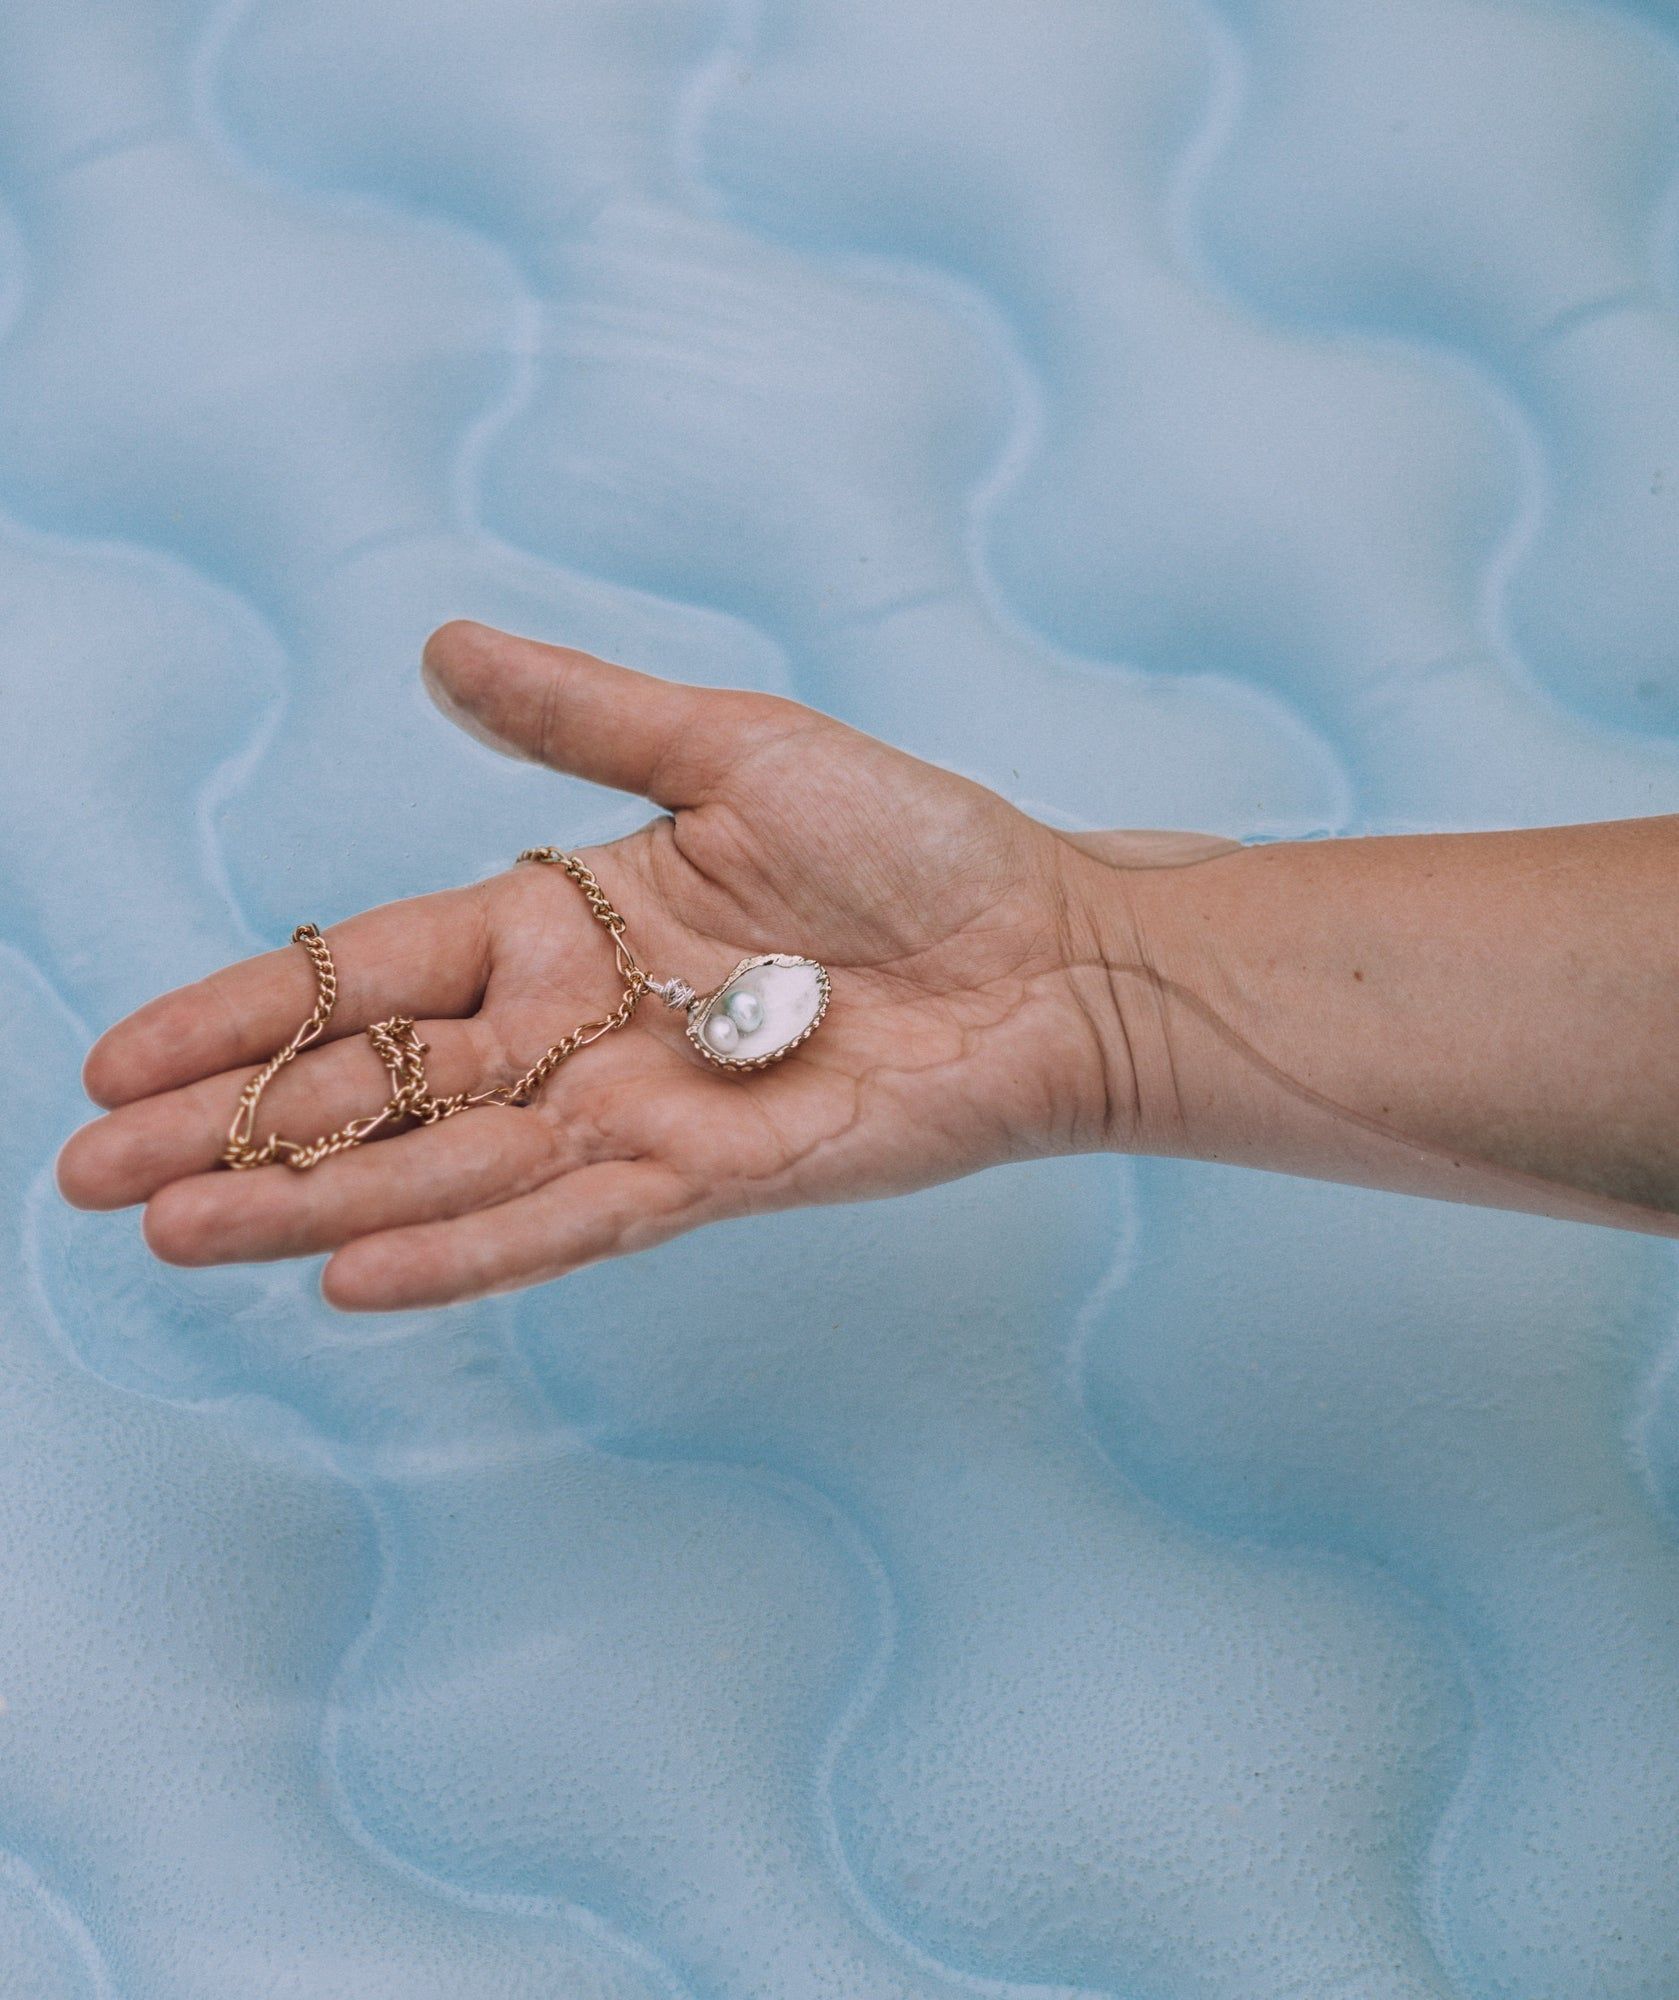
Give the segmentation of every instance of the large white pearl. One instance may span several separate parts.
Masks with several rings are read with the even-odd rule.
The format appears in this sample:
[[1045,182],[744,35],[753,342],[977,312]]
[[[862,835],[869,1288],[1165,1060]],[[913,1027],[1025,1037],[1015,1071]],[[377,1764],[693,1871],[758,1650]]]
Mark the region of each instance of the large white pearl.
[[742,1034],[749,1034],[762,1026],[765,1016],[764,1004],[757,994],[743,987],[729,994],[724,1004],[724,1010]]
[[726,1011],[717,1010],[712,1012],[706,1020],[702,1031],[707,1044],[719,1054],[731,1053],[737,1046],[740,1039],[740,1031],[735,1022]]

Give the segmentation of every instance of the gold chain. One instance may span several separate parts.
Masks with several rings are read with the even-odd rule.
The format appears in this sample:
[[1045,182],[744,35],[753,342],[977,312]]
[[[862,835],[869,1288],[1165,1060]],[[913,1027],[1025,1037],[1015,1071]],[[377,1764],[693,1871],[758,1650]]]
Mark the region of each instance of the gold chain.
[[518,1079],[476,1092],[437,1097],[429,1089],[423,1059],[428,1051],[412,1019],[398,1016],[369,1026],[367,1036],[391,1078],[392,1094],[382,1109],[350,1120],[337,1130],[305,1142],[272,1133],[259,1144],[254,1142],[255,1116],[264,1091],[279,1071],[318,1040],[329,1024],[338,995],[338,981],[330,949],[314,923],[299,924],[292,937],[309,954],[318,984],[314,1008],[292,1037],[243,1087],[221,1156],[222,1164],[239,1171],[280,1161],[300,1171],[362,1143],[377,1132],[406,1118],[428,1126],[485,1103],[521,1107],[529,1104],[553,1072],[581,1048],[629,1023],[640,999],[654,984],[636,961],[624,938],[625,922],[582,859],[550,846],[524,850],[517,859],[557,865],[578,885],[594,917],[611,935],[624,990],[617,1005],[607,1014],[576,1029],[554,1044]]

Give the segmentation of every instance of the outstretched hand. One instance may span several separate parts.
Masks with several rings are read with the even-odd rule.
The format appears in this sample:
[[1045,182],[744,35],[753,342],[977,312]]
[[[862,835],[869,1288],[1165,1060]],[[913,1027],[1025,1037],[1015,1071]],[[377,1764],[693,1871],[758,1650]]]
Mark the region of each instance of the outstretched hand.
[[[1097,917],[1092,856],[983,789],[784,699],[685,687],[472,624],[454,624],[427,644],[425,676],[444,713],[499,748],[656,801],[669,815],[585,857],[622,914],[641,964],[706,990],[748,952],[787,951],[821,959],[833,977],[832,1005],[819,1033],[779,1066],[746,1076],[709,1069],[683,1039],[680,1020],[649,998],[628,1028],[581,1051],[525,1110],[485,1106],[438,1125],[401,1131],[300,1173],[278,1164],[230,1174],[216,1165],[241,1084],[297,1027],[313,1001],[310,963],[289,946],[152,1001],[103,1037],[87,1059],[86,1088],[108,1114],[74,1135],[59,1162],[64,1194],[86,1208],[146,1203],[146,1240],[164,1260],[193,1265],[329,1253],[324,1295],[347,1310],[427,1307],[534,1283],[714,1220],[758,1210],[895,1193],[1015,1157],[1109,1143],[1117,1085],[1094,929],[1113,923],[1109,885]],[[525,865],[473,886],[381,907],[328,931],[342,986],[327,1038],[283,1071],[264,1098],[259,1128],[309,1138],[383,1102],[388,1082],[361,1029],[397,1013],[416,1017],[439,1095],[511,1078],[571,1027],[602,1012],[618,991],[609,945],[572,884],[557,870]]]

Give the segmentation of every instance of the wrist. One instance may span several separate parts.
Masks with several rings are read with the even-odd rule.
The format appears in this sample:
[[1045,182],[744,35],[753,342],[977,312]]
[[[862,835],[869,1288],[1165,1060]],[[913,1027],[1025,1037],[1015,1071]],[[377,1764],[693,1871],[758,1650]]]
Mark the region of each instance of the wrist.
[[1128,832],[1063,836],[1068,984],[1073,1003],[1088,1029],[1088,1057],[1079,1085],[1086,1104],[1082,1122],[1101,1148],[1136,1154],[1191,1155],[1205,1150],[1207,1113],[1216,1093],[1207,1074],[1210,1052],[1195,1006],[1213,974],[1215,940],[1200,933],[1190,919],[1200,900],[1186,893],[1191,883],[1205,884],[1208,870],[1244,854],[1241,844],[1218,837],[1185,833]]

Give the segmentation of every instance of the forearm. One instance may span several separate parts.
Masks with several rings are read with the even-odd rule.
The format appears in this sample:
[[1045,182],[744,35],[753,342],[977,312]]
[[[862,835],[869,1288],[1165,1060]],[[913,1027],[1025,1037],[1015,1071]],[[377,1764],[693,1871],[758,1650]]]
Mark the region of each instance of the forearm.
[[1350,839],[1217,851],[1200,861],[1163,849],[1160,866],[1102,860],[1091,870],[1104,983],[1111,1000],[1109,1101],[1120,1145],[1679,1233],[1679,817],[1510,833]]

